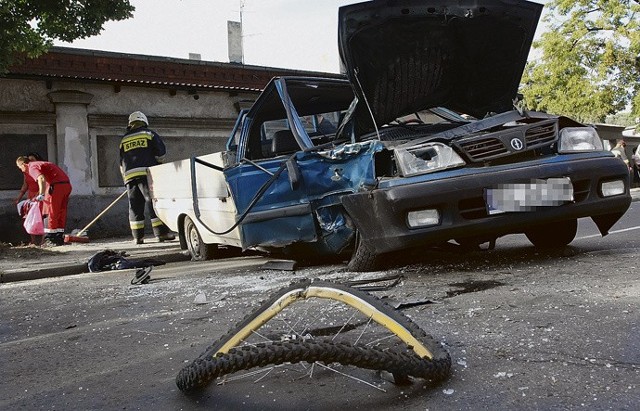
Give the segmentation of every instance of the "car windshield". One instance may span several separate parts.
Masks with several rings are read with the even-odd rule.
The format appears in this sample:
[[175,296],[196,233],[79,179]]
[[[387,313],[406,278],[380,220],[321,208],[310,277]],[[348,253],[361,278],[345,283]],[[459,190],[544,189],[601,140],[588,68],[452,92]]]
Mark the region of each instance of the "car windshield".
[[442,107],[436,107],[424,110],[400,117],[388,123],[383,125],[376,131],[370,132],[360,135],[355,139],[358,141],[365,141],[377,139],[384,141],[402,141],[411,140],[424,137],[442,132],[476,120],[476,119],[470,116],[458,113]]
[[389,125],[408,124],[423,124],[454,123],[469,122],[475,120],[473,117],[455,112],[443,107],[437,107],[403,116],[389,123]]

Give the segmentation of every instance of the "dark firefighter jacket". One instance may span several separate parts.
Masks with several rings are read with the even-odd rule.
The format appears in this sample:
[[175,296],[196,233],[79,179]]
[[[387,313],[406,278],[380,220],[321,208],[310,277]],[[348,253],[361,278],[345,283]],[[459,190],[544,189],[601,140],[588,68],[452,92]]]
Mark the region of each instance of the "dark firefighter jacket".
[[146,168],[158,164],[162,161],[166,151],[166,147],[158,134],[144,126],[128,131],[122,138],[120,144],[120,165],[125,184],[138,177],[146,177],[147,173]]

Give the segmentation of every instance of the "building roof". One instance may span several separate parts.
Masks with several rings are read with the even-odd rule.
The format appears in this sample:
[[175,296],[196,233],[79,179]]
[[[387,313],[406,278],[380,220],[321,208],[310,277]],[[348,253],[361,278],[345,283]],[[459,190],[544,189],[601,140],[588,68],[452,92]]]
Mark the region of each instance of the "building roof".
[[261,91],[273,76],[290,75],[333,77],[343,77],[338,74],[295,70],[227,63],[119,53],[61,47],[53,47],[46,54],[34,59],[27,59],[10,67],[7,78],[33,78],[49,80],[59,79],[104,82],[113,84],[150,86],[185,89],[213,89],[247,91]]

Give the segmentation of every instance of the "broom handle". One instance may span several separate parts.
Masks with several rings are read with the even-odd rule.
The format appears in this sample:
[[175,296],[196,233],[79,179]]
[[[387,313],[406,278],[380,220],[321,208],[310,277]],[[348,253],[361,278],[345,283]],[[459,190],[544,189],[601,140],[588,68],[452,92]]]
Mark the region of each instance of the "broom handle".
[[127,191],[125,191],[110,204],[99,214],[89,223],[78,233],[81,234],[84,232],[94,223],[112,207],[123,197],[127,194]]

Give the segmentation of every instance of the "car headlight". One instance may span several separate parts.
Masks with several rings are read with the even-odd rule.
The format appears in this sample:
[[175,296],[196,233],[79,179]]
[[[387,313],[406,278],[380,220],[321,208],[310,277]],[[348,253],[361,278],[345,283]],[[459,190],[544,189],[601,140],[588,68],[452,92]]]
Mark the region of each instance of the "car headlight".
[[397,164],[401,175],[406,176],[428,173],[445,169],[461,166],[465,164],[461,157],[450,147],[441,143],[428,143],[406,149],[395,149],[394,151]]
[[561,153],[583,152],[590,151],[599,151],[603,150],[603,144],[596,131],[593,127],[567,127],[560,130],[558,152]]

